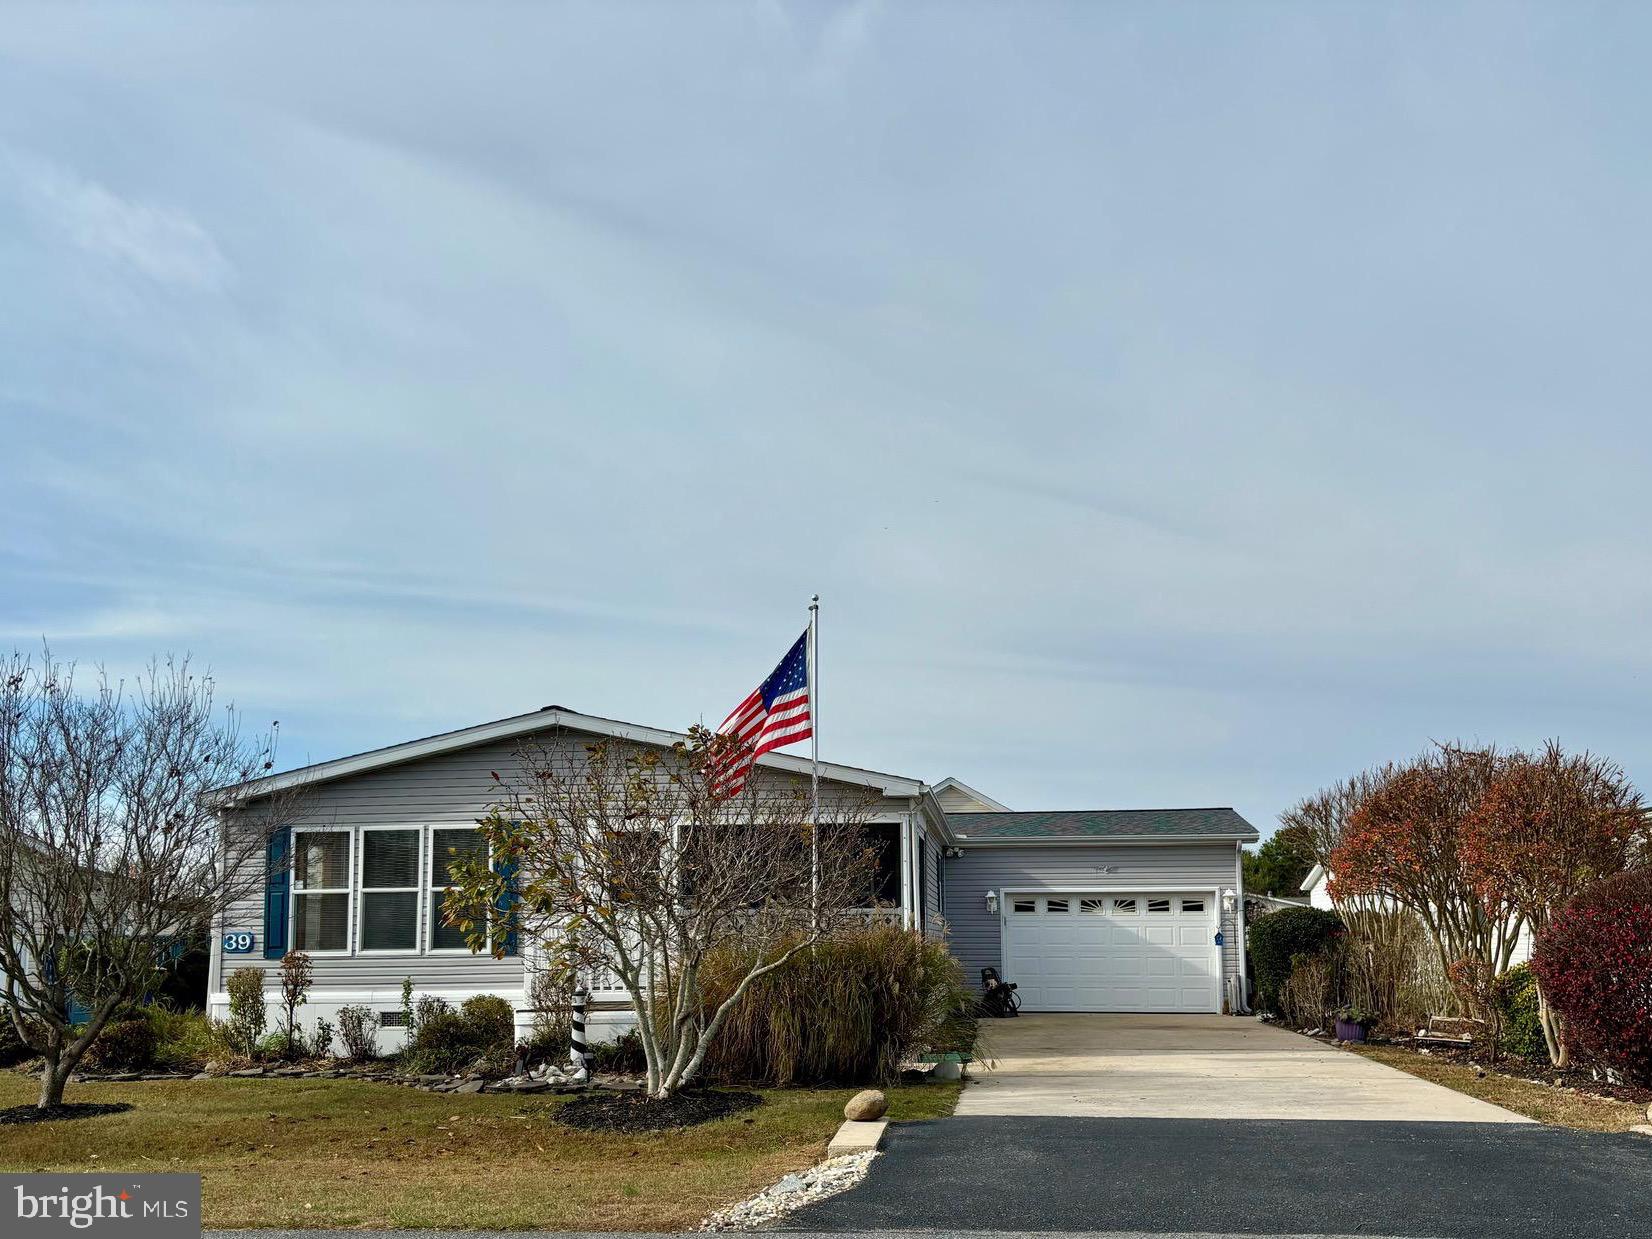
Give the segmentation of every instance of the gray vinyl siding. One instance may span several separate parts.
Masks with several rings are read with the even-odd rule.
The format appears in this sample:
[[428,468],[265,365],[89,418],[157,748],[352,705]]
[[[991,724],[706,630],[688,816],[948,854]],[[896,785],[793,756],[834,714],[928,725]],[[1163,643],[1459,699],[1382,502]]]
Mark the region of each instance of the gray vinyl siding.
[[[978,985],[980,969],[990,966],[1002,970],[1000,914],[986,910],[987,891],[1052,891],[1094,889],[1150,891],[1217,891],[1237,887],[1237,849],[1233,842],[1196,844],[966,847],[962,856],[945,862],[946,906],[952,952],[963,964],[969,983]],[[1226,977],[1239,975],[1238,936],[1231,916],[1217,906],[1224,936],[1223,959]],[[1112,865],[1119,869],[1116,873],[1101,872]]]
[[[361,865],[360,826],[391,825],[412,827],[470,825],[485,815],[499,793],[493,771],[508,779],[520,769],[522,740],[511,738],[318,784],[305,796],[303,812],[293,826],[353,827],[352,868]],[[314,985],[319,989],[398,991],[405,977],[411,977],[418,991],[513,993],[522,990],[524,971],[521,956],[496,960],[485,954],[382,954],[314,955]],[[263,889],[229,911],[213,944],[218,970],[214,988],[220,992],[230,970],[255,966],[273,975],[280,961],[265,959]],[[221,933],[249,929],[258,942],[252,955],[222,955]],[[869,789],[821,780],[822,801],[831,804],[861,801]],[[759,769],[759,778],[791,781],[806,789],[807,778],[771,769]],[[588,744],[590,736],[562,730],[552,742],[568,746]],[[910,808],[910,800],[879,798],[874,807],[901,813]],[[427,893],[420,920],[420,944],[427,942],[430,912]],[[421,870],[428,889],[430,857],[427,836]],[[267,975],[266,989],[274,988],[275,977]]]

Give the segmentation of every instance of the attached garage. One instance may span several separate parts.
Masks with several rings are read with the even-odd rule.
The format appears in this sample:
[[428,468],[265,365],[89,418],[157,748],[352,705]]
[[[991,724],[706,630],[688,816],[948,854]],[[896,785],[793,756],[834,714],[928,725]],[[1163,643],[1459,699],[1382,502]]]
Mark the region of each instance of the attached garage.
[[1221,950],[1217,935],[1217,892],[1005,893],[1004,974],[1016,981],[1024,1012],[1219,1012],[1221,1008]]
[[953,843],[944,859],[944,902],[949,944],[974,982],[988,966],[1017,986],[1024,1012],[1087,1012],[1202,1013],[1243,1010],[1244,961],[1238,910],[1242,903],[1241,847],[1257,839],[1257,831],[1232,808],[946,813]]

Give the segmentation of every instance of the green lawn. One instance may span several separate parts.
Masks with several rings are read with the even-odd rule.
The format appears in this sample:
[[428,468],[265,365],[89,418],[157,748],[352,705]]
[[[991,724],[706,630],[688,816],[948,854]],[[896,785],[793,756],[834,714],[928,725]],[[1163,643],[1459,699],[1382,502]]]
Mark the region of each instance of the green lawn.
[[[820,1158],[853,1090],[772,1090],[757,1110],[680,1132],[640,1136],[593,1135],[565,1130],[549,1118],[559,1101],[506,1095],[439,1095],[359,1080],[226,1080],[70,1085],[66,1101],[131,1101],[132,1112],[84,1120],[0,1128],[0,1170],[12,1172],[82,1170],[199,1171],[203,1176],[204,1222],[207,1227],[524,1228],[555,1230],[671,1230],[691,1227],[708,1213]],[[920,1119],[950,1114],[959,1093],[957,1084],[933,1084],[891,1090],[891,1119]],[[32,1077],[0,1072],[0,1107],[31,1102],[37,1093]]]

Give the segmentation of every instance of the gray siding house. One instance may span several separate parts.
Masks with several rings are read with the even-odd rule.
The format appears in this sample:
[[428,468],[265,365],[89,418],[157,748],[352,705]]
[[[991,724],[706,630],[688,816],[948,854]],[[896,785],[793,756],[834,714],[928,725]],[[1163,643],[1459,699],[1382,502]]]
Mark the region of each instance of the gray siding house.
[[[1231,809],[1017,814],[951,778],[931,786],[919,779],[822,762],[822,796],[872,799],[871,829],[880,857],[878,915],[947,942],[972,974],[991,966],[1019,985],[1025,1010],[1237,1010],[1243,963],[1233,912],[1241,898],[1239,848],[1258,834]],[[367,1004],[386,1021],[380,1044],[395,1048],[403,982],[455,1004],[475,994],[498,994],[525,1011],[534,962],[506,942],[504,958],[472,953],[440,919],[448,849],[467,847],[497,793],[493,773],[514,770],[523,741],[574,745],[600,735],[669,747],[681,734],[551,707],[543,710],[322,763],[222,790],[226,829],[236,830],[240,809],[264,796],[302,787],[302,814],[269,848],[270,871],[263,894],[230,911],[217,928],[209,984],[209,1011],[226,1015],[225,977],[239,967],[264,969],[273,1004],[279,958],[290,948],[304,949],[313,959],[314,986],[304,1012],[311,1024],[347,1004]],[[629,1023],[629,1002],[610,976],[592,976],[593,1034],[612,1035]],[[804,758],[773,752],[758,759],[763,778],[807,782],[811,767]]]

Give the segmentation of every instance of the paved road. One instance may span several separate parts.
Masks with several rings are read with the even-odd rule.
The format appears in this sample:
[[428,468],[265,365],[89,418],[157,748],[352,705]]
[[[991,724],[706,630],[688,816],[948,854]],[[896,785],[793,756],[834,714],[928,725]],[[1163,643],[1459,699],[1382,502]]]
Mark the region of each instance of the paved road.
[[1056,1115],[1102,1117],[1336,1120],[1527,1123],[1524,1117],[1300,1035],[1254,1021],[1213,1015],[1043,1015],[984,1023],[995,1066],[978,1072],[959,1102],[959,1115]]
[[850,1232],[903,1229],[1351,1235],[1438,1236],[1459,1239],[1486,1236],[1645,1236],[1652,1225],[1652,1138],[1586,1133],[1531,1124],[1332,1122],[979,1116],[898,1125],[866,1181],[853,1191],[808,1207],[789,1219],[788,1230]]

